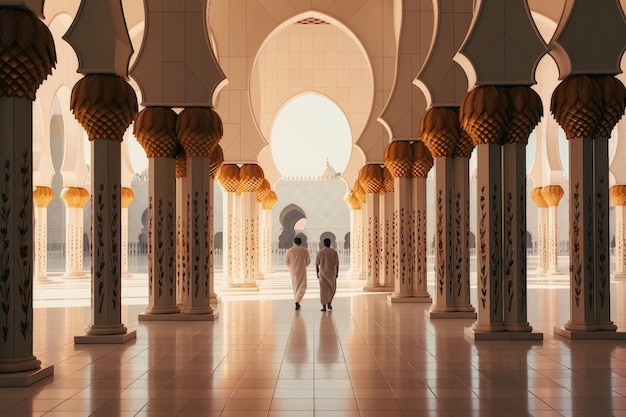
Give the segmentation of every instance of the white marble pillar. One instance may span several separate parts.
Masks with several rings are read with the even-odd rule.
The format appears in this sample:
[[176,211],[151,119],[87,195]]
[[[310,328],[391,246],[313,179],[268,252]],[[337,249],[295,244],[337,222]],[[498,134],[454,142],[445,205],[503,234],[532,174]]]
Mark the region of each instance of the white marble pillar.
[[[185,232],[187,247],[188,271],[187,279],[184,284],[189,290],[181,306],[181,313],[191,315],[203,315],[208,320],[215,320],[219,314],[210,306],[210,282],[213,278],[211,275],[209,258],[211,257],[209,236],[214,232],[210,228],[210,191],[209,187],[210,177],[209,169],[210,163],[208,156],[188,156],[186,161],[187,197],[186,217],[187,225]],[[183,147],[187,144],[181,140]]]
[[239,257],[242,268],[242,279],[238,286],[239,288],[258,289],[256,282],[255,282],[259,266],[258,257],[259,252],[258,243],[259,230],[258,213],[258,207],[255,192],[243,192],[240,198],[243,216],[241,218],[240,227],[241,245],[239,245]]
[[459,230],[453,226],[460,219],[454,209],[453,203],[454,177],[454,157],[435,157],[434,161],[435,177],[435,193],[434,197],[435,207],[435,276],[434,285],[435,291],[434,302],[430,310],[430,316],[434,318],[440,313],[452,312],[456,311],[456,301],[455,282],[456,277],[455,268],[457,257],[454,251],[455,247],[454,232]]
[[3,197],[0,203],[0,243],[4,249],[0,253],[0,301],[3,307],[3,313],[0,322],[0,381],[3,386],[26,386],[53,374],[53,366],[42,367],[41,362],[33,355],[33,307],[32,303],[33,285],[33,249],[32,126],[32,101],[25,98],[0,97],[0,137],[2,141],[0,148],[0,158],[4,180],[0,188]]
[[477,219],[478,223],[477,248],[477,287],[478,295],[477,320],[472,327],[475,331],[494,332],[506,330],[503,321],[502,309],[503,305],[502,260],[502,232],[501,228],[502,216],[502,183],[501,170],[502,164],[501,145],[489,143],[480,143],[476,148],[478,161],[477,166]]
[[615,185],[609,189],[611,198],[614,205],[615,229],[615,269],[612,277],[621,279],[626,278],[626,197],[626,186],[622,185]]
[[123,278],[128,278],[132,277],[128,267],[128,209],[134,198],[134,193],[131,188],[124,187],[122,188],[121,209],[121,252],[122,258],[121,265]]
[[35,267],[34,276],[38,283],[44,283],[52,281],[48,278],[47,269],[47,252],[48,207],[54,196],[52,189],[49,187],[38,186],[33,190],[34,212],[34,239],[35,247],[34,260],[35,258],[34,267]]
[[395,232],[394,209],[394,195],[393,191],[386,191],[381,197],[380,209],[381,209],[380,219],[381,230],[380,234],[381,254],[380,264],[382,287],[383,291],[394,291],[395,259],[396,254],[395,247]]
[[412,189],[411,193],[412,197],[413,213],[412,221],[413,237],[414,256],[413,260],[414,264],[414,281],[412,302],[431,303],[432,299],[428,291],[427,284],[427,272],[428,267],[427,262],[427,247],[429,244],[427,236],[427,190],[426,177],[412,177]]
[[547,274],[554,275],[562,274],[558,265],[559,258],[558,217],[558,205],[564,193],[562,187],[559,185],[550,185],[542,187],[542,195],[548,206],[547,208],[548,214],[548,224],[547,228],[548,232],[547,247],[548,263]]
[[269,274],[274,272],[272,261],[272,213],[270,208],[270,210],[263,208],[263,203],[261,203],[260,216],[261,220],[260,227],[260,249],[261,271],[265,274]]
[[350,216],[350,273],[349,275],[351,280],[357,280],[360,274],[358,257],[359,249],[360,251],[359,244],[360,239],[359,236],[362,212],[361,204],[355,199],[351,205]]
[[528,307],[527,286],[526,219],[526,143],[507,143],[502,146],[502,161],[503,165],[502,174],[503,209],[502,234],[502,254],[503,316],[506,331],[513,332],[532,332],[532,328],[527,321],[527,311]]
[[91,259],[92,295],[91,324],[87,327],[85,336],[75,336],[75,343],[123,343],[137,336],[135,331],[129,332],[121,320],[121,224],[121,148],[119,140],[98,139],[93,141],[91,160],[92,201],[91,208],[92,250]]
[[549,238],[548,227],[548,205],[542,194],[542,187],[537,187],[532,190],[531,196],[537,207],[537,236],[534,243],[537,248],[538,265],[535,271],[536,274],[542,274],[546,273],[549,267],[548,242]]
[[592,331],[599,330],[595,315],[594,271],[594,230],[595,224],[593,219],[594,205],[594,151],[593,140],[589,138],[571,138],[567,141],[569,145],[570,171],[570,291],[570,318],[563,328],[569,331]]
[[188,273],[187,244],[186,234],[187,226],[187,217],[186,213],[187,207],[187,197],[188,193],[187,189],[186,170],[186,160],[185,156],[176,158],[175,167],[175,187],[176,185],[175,198],[176,228],[176,302],[179,306],[183,303],[190,291],[187,285],[189,282],[187,278]]
[[62,190],[61,197],[66,205],[66,230],[65,253],[65,271],[62,278],[83,278],[88,277],[83,268],[84,254],[84,206],[89,200],[90,194],[85,188],[75,187],[67,187]]
[[413,298],[415,289],[415,251],[414,246],[415,242],[414,211],[412,192],[413,189],[411,177],[396,177],[394,180],[394,216],[396,220],[396,270],[394,291],[390,296],[392,302],[413,302]]
[[380,219],[380,198],[378,193],[366,193],[365,213],[367,225],[365,232],[365,259],[366,281],[363,287],[364,291],[381,291],[380,274]]
[[454,235],[454,270],[455,278],[454,283],[455,303],[457,314],[463,317],[476,318],[475,309],[471,303],[470,298],[470,251],[469,244],[470,222],[469,156],[458,156],[454,158],[454,180],[453,184],[454,216],[454,222],[455,226]]
[[[167,157],[150,157],[148,161],[149,165],[149,209],[148,232],[148,305],[144,314],[139,316],[140,320],[146,319],[145,315],[155,315],[175,313],[180,312],[177,302],[177,247],[182,242],[176,242],[177,230],[176,191],[176,159]],[[187,285],[185,293],[190,289]],[[188,300],[189,296],[182,299]],[[184,266],[180,265],[182,271]]]
[[601,331],[614,331],[618,328],[611,319],[610,308],[610,251],[609,222],[609,168],[608,137],[595,137],[593,141],[593,154],[594,178],[593,193],[594,197],[593,206],[594,231],[593,238],[594,246],[593,250],[594,268],[593,274],[595,295],[595,311],[596,321]]

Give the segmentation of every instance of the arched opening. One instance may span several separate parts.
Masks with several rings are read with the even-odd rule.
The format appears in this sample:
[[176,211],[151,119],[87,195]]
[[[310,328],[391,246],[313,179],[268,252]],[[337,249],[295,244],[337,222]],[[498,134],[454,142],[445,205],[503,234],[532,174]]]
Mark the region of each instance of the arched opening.
[[[298,205],[291,204],[282,210],[279,217],[280,224],[282,228],[279,236],[278,247],[281,249],[287,249],[291,247],[293,240],[296,235],[296,224],[302,220],[307,218],[305,212]],[[304,239],[302,246],[306,247]],[[298,233],[302,233],[301,229]]]
[[349,162],[352,140],[350,126],[345,115],[339,106],[327,98],[312,92],[308,92],[291,100],[280,110],[275,119],[271,135],[271,146],[273,158],[282,178],[307,177],[317,177],[325,174],[325,164],[341,173]]

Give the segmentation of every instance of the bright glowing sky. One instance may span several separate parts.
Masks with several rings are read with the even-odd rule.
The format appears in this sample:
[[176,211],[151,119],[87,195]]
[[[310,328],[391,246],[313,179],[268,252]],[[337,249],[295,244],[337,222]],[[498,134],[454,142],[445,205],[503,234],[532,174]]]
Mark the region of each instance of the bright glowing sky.
[[[352,141],[350,127],[345,115],[336,104],[320,95],[309,93],[298,97],[289,102],[277,115],[273,128],[271,140],[272,155],[279,170],[283,176],[317,176],[323,173],[327,159],[336,172],[340,173],[344,171],[349,161]],[[132,166],[135,173],[141,173],[147,168],[148,162],[143,149],[133,137],[128,143]],[[90,161],[89,150],[87,146],[85,152],[86,161]]]
[[350,127],[344,114],[335,103],[317,94],[305,94],[294,99],[281,109],[277,116],[273,127],[271,141],[272,154],[277,167],[283,176],[319,175],[323,173],[327,159],[332,167],[339,173],[344,171],[349,160],[352,144]]

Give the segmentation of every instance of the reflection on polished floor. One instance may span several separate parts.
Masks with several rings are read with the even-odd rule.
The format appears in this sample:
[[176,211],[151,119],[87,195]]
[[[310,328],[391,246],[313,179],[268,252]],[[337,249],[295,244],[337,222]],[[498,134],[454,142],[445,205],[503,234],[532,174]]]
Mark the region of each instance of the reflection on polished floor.
[[[464,336],[464,329],[473,323],[468,319],[430,320],[423,315],[429,304],[390,304],[387,294],[360,292],[360,286],[342,276],[333,311],[320,312],[316,279],[311,271],[309,289],[300,311],[294,311],[287,274],[283,269],[261,283],[259,292],[221,292],[220,317],[216,322],[138,322],[137,317],[145,305],[145,294],[132,283],[146,278],[136,276],[125,281],[124,294],[130,294],[123,311],[123,323],[137,331],[137,339],[124,345],[74,345],[73,336],[82,334],[90,313],[80,298],[35,301],[35,355],[46,364],[54,364],[54,376],[27,388],[0,388],[0,416],[129,416],[278,417],[523,416],[566,416],[581,417],[626,416],[626,341],[572,341],[553,335],[553,326],[562,326],[569,318],[569,301],[566,276],[552,283],[529,281],[529,320],[535,331],[544,333],[544,341],[477,342]],[[612,318],[620,331],[626,331],[626,311],[623,281],[612,283]],[[40,284],[39,295],[52,294],[66,286],[89,288],[89,280]]]

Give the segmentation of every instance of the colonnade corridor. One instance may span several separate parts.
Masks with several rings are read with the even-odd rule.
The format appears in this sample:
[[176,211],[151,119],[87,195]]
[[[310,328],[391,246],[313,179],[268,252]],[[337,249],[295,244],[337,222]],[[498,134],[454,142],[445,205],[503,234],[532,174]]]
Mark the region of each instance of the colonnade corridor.
[[[543,341],[475,341],[464,336],[464,328],[472,326],[473,319],[430,319],[424,316],[431,304],[390,303],[389,293],[362,292],[363,282],[350,280],[348,271],[341,269],[333,311],[320,312],[318,287],[313,268],[309,270],[309,287],[300,311],[294,311],[288,271],[279,266],[260,283],[258,291],[219,291],[220,274],[216,272],[216,288],[220,297],[218,320],[208,322],[190,321],[138,321],[138,316],[146,307],[145,275],[135,274],[123,282],[123,322],[137,331],[137,339],[125,344],[75,345],[74,336],[82,333],[90,318],[89,296],[74,296],[90,286],[88,279],[37,286],[34,299],[34,351],[43,364],[54,364],[54,375],[25,388],[0,388],[0,416],[134,416],[273,417],[528,416],[626,416],[626,342],[617,340],[569,340],[553,334],[553,327],[562,325],[569,317],[569,277],[528,277],[528,318],[536,331],[544,333]],[[613,280],[611,286],[612,318],[619,329],[626,326],[625,281]],[[472,281],[472,304],[476,303],[475,277]]]

